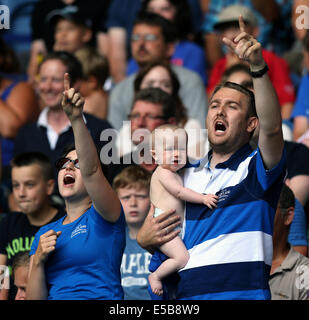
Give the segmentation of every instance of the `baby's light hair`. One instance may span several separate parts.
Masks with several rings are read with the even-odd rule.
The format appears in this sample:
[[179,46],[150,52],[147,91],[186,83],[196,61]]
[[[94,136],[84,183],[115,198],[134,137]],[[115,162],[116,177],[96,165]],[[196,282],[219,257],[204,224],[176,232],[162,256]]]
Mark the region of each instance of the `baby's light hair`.
[[155,150],[156,146],[156,138],[157,138],[162,134],[168,134],[172,131],[173,132],[177,131],[180,132],[180,131],[185,133],[186,139],[186,145],[187,147],[188,137],[186,131],[182,127],[172,124],[167,123],[162,125],[161,125],[154,130],[152,132],[150,137],[151,141],[150,140],[152,150]]

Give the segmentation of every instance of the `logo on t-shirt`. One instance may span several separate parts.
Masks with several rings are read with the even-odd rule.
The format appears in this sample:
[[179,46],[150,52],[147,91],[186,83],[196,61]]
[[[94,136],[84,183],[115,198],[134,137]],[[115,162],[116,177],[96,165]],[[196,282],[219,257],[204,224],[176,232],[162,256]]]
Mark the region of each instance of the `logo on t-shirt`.
[[226,200],[228,198],[229,198],[231,191],[232,190],[227,189],[223,189],[218,193],[219,201],[220,202]]
[[85,225],[79,224],[72,233],[71,235],[71,239],[72,238],[77,235],[82,233],[86,233],[87,231],[87,226]]

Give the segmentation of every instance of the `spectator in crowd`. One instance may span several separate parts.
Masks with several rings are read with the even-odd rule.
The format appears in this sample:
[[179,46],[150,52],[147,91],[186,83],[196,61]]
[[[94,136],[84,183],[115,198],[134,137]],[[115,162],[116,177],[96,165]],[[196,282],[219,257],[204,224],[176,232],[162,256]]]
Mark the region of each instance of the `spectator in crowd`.
[[277,208],[274,222],[273,245],[273,253],[272,264],[269,283],[271,292],[271,300],[306,300],[308,294],[309,272],[309,259],[293,249],[293,247],[289,244],[288,239],[289,230],[294,216],[295,200],[294,194],[290,188],[284,184],[280,196],[279,202]]
[[98,53],[96,49],[88,46],[80,49],[75,52],[75,56],[78,58],[82,65],[83,69],[83,78],[80,85],[80,90],[81,94],[85,97],[85,101],[84,112],[91,114],[96,117],[102,119],[107,119],[107,114],[108,94],[104,88],[104,85],[109,76],[109,71],[108,62],[106,58]]
[[[260,43],[252,36],[245,32],[245,23],[240,15],[239,20],[240,34],[232,41],[224,37],[223,42],[241,58],[249,62],[255,94],[251,91],[234,83],[227,82],[217,87],[211,99],[206,120],[208,135],[212,150],[207,156],[195,165],[184,170],[184,186],[199,192],[216,194],[219,198],[216,210],[211,210],[205,206],[186,202],[185,229],[183,240],[190,254],[190,259],[186,266],[178,272],[179,280],[176,290],[176,299],[271,299],[268,283],[272,257],[272,224],[285,173],[285,161],[280,108],[277,96],[267,73],[267,66],[263,58]],[[148,215],[137,237],[137,241],[144,247],[146,243],[152,247],[148,236],[154,232],[147,230],[154,225],[162,225],[162,219],[157,223]],[[259,123],[259,148],[253,151],[249,145],[250,138]],[[150,269],[158,266],[150,265]],[[170,232],[169,227],[165,232]]]
[[19,63],[14,52],[10,49],[4,41],[0,37],[0,115],[0,135],[2,152],[3,180],[10,180],[9,163],[13,156],[14,141],[20,128],[27,123],[36,120],[39,114],[38,100],[32,87],[22,79],[19,67]]
[[[205,154],[208,147],[206,143],[207,139],[206,132],[201,130],[202,129],[199,121],[195,119],[188,119],[186,110],[178,94],[180,86],[177,76],[174,72],[169,64],[164,62],[154,62],[141,69],[136,76],[134,83],[134,88],[135,94],[142,89],[153,87],[158,87],[169,94],[171,94],[173,98],[177,103],[177,107],[175,117],[177,120],[177,125],[185,128],[188,135],[188,156],[195,159],[199,158]],[[120,130],[117,140],[117,147],[121,156],[127,152],[132,150],[132,144],[129,123],[125,123]]]
[[[36,151],[44,152],[53,163],[61,156],[64,148],[68,145],[73,143],[73,131],[69,120],[61,106],[61,102],[64,89],[63,84],[63,77],[66,72],[70,72],[72,85],[79,89],[80,81],[82,78],[82,66],[76,57],[66,52],[61,51],[48,54],[42,63],[39,70],[40,78],[38,86],[40,98],[44,103],[45,107],[40,114],[37,122],[32,123],[21,128],[16,139],[14,154],[25,152]],[[101,148],[106,142],[100,141],[100,136],[102,131],[110,127],[109,122],[97,118],[89,114],[84,113],[86,124],[97,146]],[[55,169],[54,174],[56,180],[57,174]]]
[[92,21],[87,17],[82,15],[78,8],[74,6],[70,6],[60,10],[55,10],[51,11],[47,17],[47,21],[53,25],[54,25],[54,42],[53,51],[66,51],[70,53],[74,53],[79,49],[90,43],[93,36],[92,29]]
[[285,52],[291,48],[294,40],[294,35],[292,31],[291,17],[292,9],[292,0],[283,1],[281,0],[211,0],[206,2],[208,3],[207,10],[204,17],[204,21],[202,25],[202,29],[204,33],[204,41],[206,57],[209,64],[209,70],[211,70],[214,65],[222,56],[222,47],[220,39],[214,27],[218,20],[219,14],[227,7],[233,5],[240,5],[248,7],[253,12],[257,19],[257,21],[260,31],[258,35],[258,41],[262,44],[263,48],[270,50],[281,56]]
[[[265,61],[269,67],[269,75],[277,94],[281,108],[282,118],[285,119],[289,119],[292,111],[295,98],[294,89],[290,78],[288,65],[286,61],[270,51],[263,49],[262,53]],[[256,37],[258,33],[257,21],[252,11],[246,7],[237,5],[227,7],[219,14],[218,21],[215,25],[215,28],[219,31],[222,36],[228,38],[233,41],[233,40],[238,34],[239,30],[237,26],[238,15],[242,15],[246,24],[245,29],[247,33],[252,34]],[[215,87],[219,82],[225,70],[232,65],[241,62],[233,52],[229,51],[224,57],[217,61],[212,70],[210,76],[207,90],[209,95],[212,93]]]
[[[14,201],[17,206],[17,211],[8,213],[0,222],[0,265],[4,265],[8,266],[11,272],[12,262],[15,255],[26,250],[30,250],[34,236],[40,227],[52,221],[55,221],[64,215],[63,208],[52,205],[50,197],[54,189],[53,166],[49,160],[44,154],[36,152],[18,154],[12,161],[12,185]],[[1,299],[5,299],[9,297],[11,299],[15,298],[16,290],[11,280],[11,289],[8,297],[8,291],[4,289],[1,290]]]
[[[207,82],[206,75],[206,61],[203,49],[198,44],[193,41],[194,37],[194,33],[191,13],[189,4],[188,4],[187,0],[145,0],[142,5],[141,12],[146,11],[155,13],[172,22],[175,28],[175,49],[173,54],[170,59],[171,64],[173,64],[187,68],[198,73],[203,80],[205,87]],[[130,59],[128,63],[127,72],[128,75],[138,71],[139,67],[134,59]]]
[[[309,105],[308,100],[309,74],[305,74],[302,78],[300,84],[297,94],[297,99],[291,117],[293,120],[294,136],[294,140],[302,143],[309,147]],[[309,71],[309,32],[308,29],[302,41],[304,48],[303,52],[304,54],[304,62],[305,66]]]
[[17,289],[17,294],[16,292],[15,300],[26,300],[26,291],[28,279],[29,266],[30,262],[29,251],[26,251],[21,253],[17,254],[13,261],[12,270],[12,272],[14,280],[14,284]]
[[[159,88],[147,88],[138,91],[134,99],[132,109],[128,117],[130,122],[130,130],[128,133],[130,137],[132,148],[128,149],[120,158],[115,158],[114,162],[108,165],[108,177],[109,181],[113,181],[114,177],[126,167],[133,164],[141,166],[148,171],[152,172],[156,168],[156,164],[152,158],[149,147],[148,138],[151,132],[157,127],[166,123],[176,124],[180,120],[177,116],[177,103],[172,96]],[[127,139],[123,142],[119,141],[121,147],[122,143],[126,143]]]
[[[130,45],[131,35],[135,19],[142,7],[143,1],[139,0],[113,0],[110,5],[106,25],[108,31],[109,47],[109,52],[108,57],[111,69],[111,73],[114,83],[117,83],[125,79],[127,72],[127,62],[131,57],[131,50]],[[199,33],[202,20],[202,14],[200,2],[199,0],[187,0],[193,18],[190,24],[193,23],[194,31],[195,35]],[[182,29],[187,27],[181,26]]]
[[[153,13],[144,13],[136,19],[134,24],[131,41],[132,54],[139,66],[142,67],[152,62],[159,61],[164,61],[168,63],[174,50],[174,33],[169,29],[170,24],[167,20]],[[203,129],[205,125],[201,120],[206,115],[207,109],[207,102],[204,85],[200,77],[195,73],[189,70],[179,66],[171,65],[172,69],[176,74],[180,83],[179,95],[187,111],[188,117],[200,120]],[[136,75],[135,73],[116,85],[112,90],[109,100],[109,109],[108,119],[114,128],[119,130],[126,119],[131,107],[131,103],[134,97],[134,90],[133,86]]]
[[120,174],[116,176],[113,182],[113,187],[117,194],[122,205],[126,221],[126,244],[121,265],[121,276],[122,286],[124,290],[124,300],[148,300],[151,299],[147,290],[149,270],[148,270],[151,254],[139,246],[136,240],[136,236],[139,229],[143,223],[150,207],[149,189],[150,183],[151,173],[139,166],[129,166],[123,170]]
[[47,18],[51,12],[55,13],[54,9],[61,13],[69,12],[74,8],[78,10],[82,15],[81,19],[83,20],[87,19],[91,24],[91,31],[93,36],[90,42],[91,46],[96,46],[99,50],[101,54],[106,55],[108,48],[106,31],[104,25],[109,5],[111,0],[98,1],[94,0],[90,0],[86,1],[82,0],[39,0],[34,7],[31,18],[32,38],[30,58],[28,65],[28,75],[30,83],[34,83],[38,71],[39,65],[43,57],[54,48],[54,25],[48,22]]
[[67,215],[53,223],[41,228],[36,235],[31,248],[30,274],[27,286],[27,298],[36,300],[53,299],[60,300],[71,299],[75,300],[90,299],[105,299],[112,300],[123,299],[123,291],[121,285],[120,268],[122,255],[125,245],[125,219],[118,196],[111,187],[103,173],[95,145],[83,119],[82,109],[84,101],[79,92],[70,86],[70,79],[68,73],[65,73],[64,78],[62,106],[71,123],[74,135],[75,147],[69,148],[57,162],[59,191],[65,202]]

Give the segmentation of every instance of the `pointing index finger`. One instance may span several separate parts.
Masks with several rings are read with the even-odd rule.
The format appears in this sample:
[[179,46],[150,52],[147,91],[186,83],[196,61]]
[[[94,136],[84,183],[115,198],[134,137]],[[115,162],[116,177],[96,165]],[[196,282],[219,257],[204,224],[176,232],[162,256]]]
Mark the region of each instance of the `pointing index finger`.
[[66,91],[70,89],[70,77],[68,73],[65,73],[64,76],[64,90]]
[[239,24],[240,32],[245,32],[245,24],[243,18],[243,17],[241,14],[239,17]]

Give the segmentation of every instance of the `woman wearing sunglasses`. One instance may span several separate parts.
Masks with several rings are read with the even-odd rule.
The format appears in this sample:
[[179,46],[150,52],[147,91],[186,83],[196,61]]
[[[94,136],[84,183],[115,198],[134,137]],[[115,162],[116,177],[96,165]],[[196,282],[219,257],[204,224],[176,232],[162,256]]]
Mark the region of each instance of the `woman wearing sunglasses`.
[[27,299],[54,299],[58,300],[93,299],[123,299],[120,274],[120,267],[125,241],[125,218],[118,198],[106,179],[102,171],[96,148],[82,117],[82,110],[85,100],[70,85],[69,75],[66,73],[64,77],[64,85],[65,89],[62,102],[62,106],[70,120],[74,135],[76,149],[71,150],[62,158],[57,161],[59,191],[65,202],[67,215],[59,220],[40,229],[36,235],[31,250],[30,275],[27,287]]

